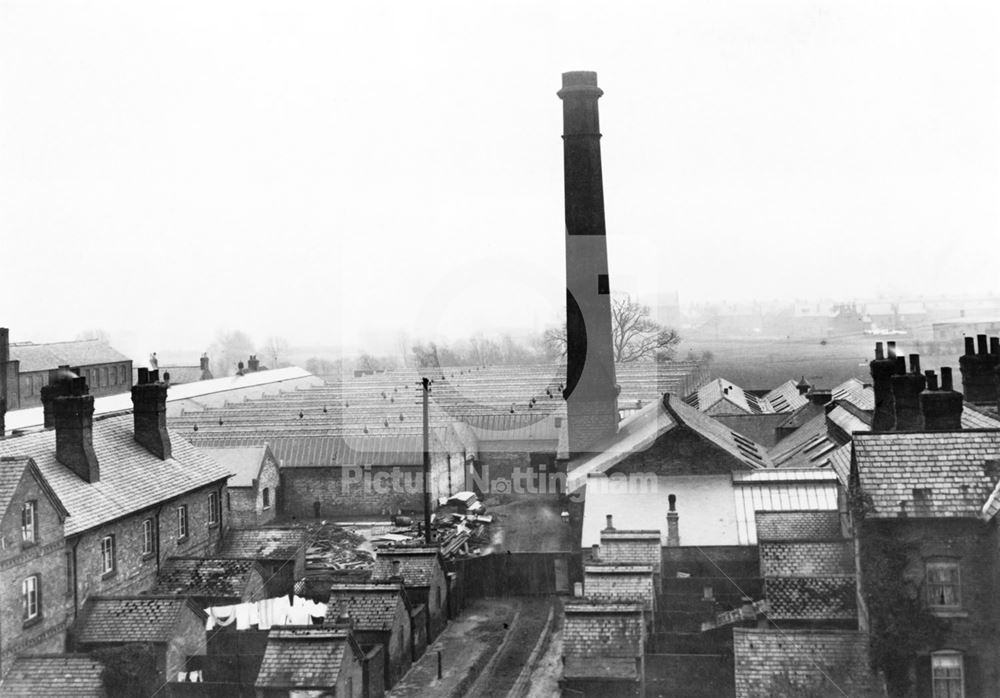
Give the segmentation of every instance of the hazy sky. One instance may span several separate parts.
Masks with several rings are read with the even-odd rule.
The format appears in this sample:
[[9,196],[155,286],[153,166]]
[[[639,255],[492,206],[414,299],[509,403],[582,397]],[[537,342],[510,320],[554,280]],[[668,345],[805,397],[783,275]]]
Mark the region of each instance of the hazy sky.
[[124,350],[139,354],[161,347],[205,348],[221,328],[241,328],[259,340],[276,333],[295,343],[337,344],[392,333],[466,335],[478,328],[547,323],[560,317],[564,292],[560,72],[595,69],[599,77],[612,289],[649,293],[678,289],[682,301],[992,291],[998,278],[1000,205],[1000,10],[995,3],[829,1],[539,2],[137,2],[0,0],[0,263],[5,283],[0,321],[16,339],[68,339],[84,328],[103,327]]

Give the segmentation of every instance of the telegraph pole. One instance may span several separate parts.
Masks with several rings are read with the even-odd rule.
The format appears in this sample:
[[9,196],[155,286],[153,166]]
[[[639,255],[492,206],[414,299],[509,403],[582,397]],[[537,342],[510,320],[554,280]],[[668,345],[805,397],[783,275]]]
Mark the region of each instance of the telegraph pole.
[[429,545],[432,543],[430,505],[430,477],[431,465],[429,438],[429,379],[425,377],[422,380],[423,435],[423,498],[425,543]]

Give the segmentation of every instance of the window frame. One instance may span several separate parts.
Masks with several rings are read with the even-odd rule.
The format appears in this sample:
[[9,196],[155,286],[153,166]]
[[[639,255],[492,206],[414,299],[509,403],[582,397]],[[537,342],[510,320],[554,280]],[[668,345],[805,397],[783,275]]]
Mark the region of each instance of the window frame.
[[114,533],[104,536],[101,540],[101,565],[102,577],[108,577],[114,575],[117,569],[116,550],[116,542]]
[[152,557],[155,553],[154,518],[145,518],[142,523],[142,554],[144,558]]
[[189,536],[189,530],[188,509],[186,504],[181,504],[176,508],[177,528],[177,542],[183,542],[187,540]]
[[[941,650],[943,651],[932,652],[930,656],[931,678],[931,693],[933,698],[955,698],[948,683],[957,680],[959,689],[958,698],[965,698],[966,694],[965,688],[964,657],[962,652],[951,650]],[[935,660],[950,659],[957,659],[958,676],[944,676],[939,679],[936,675],[935,670],[940,668],[946,671],[949,667],[935,667]],[[938,680],[945,682],[944,692],[938,690]]]
[[[928,608],[933,611],[954,611],[962,609],[961,566],[960,561],[956,559],[933,559],[925,561],[925,574],[926,596]],[[952,588],[955,600],[953,603],[941,603],[936,600],[936,590]],[[953,582],[932,581],[932,572],[944,570],[955,573]]]
[[[42,615],[41,592],[41,586],[40,575],[36,573],[27,577],[22,580],[21,590],[22,606],[22,625],[29,625],[39,621]],[[34,604],[34,613],[31,613],[32,600]]]
[[221,516],[221,508],[219,505],[219,498],[218,493],[213,491],[209,493],[208,498],[209,511],[208,522],[208,527],[213,527],[219,525]]
[[[37,500],[28,500],[23,503],[21,513],[21,537],[22,547],[29,547],[38,544]],[[30,528],[26,520],[26,516],[30,511]]]
[[265,486],[262,490],[262,509],[267,510],[271,508],[270,488]]

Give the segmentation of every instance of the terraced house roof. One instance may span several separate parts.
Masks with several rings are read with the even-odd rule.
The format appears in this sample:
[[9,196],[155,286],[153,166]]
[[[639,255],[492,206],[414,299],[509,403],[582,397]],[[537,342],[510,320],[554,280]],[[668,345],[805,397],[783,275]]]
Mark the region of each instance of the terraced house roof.
[[303,528],[230,529],[220,548],[218,557],[281,561],[292,560],[305,549],[308,539],[308,532]]
[[206,614],[190,600],[180,597],[150,596],[90,596],[75,626],[74,636],[77,641],[84,644],[143,642],[157,643],[170,641],[174,638],[177,625],[184,613],[194,613],[204,620]]
[[400,604],[405,606],[405,597],[400,587],[385,582],[384,584],[333,584],[327,610],[326,623],[333,624],[342,612],[342,604],[346,602],[347,610],[355,629],[365,631],[392,630]]
[[109,363],[128,362],[129,358],[111,347],[108,343],[100,340],[81,340],[43,344],[25,343],[11,344],[10,349],[10,359],[20,361],[19,371],[22,373],[55,369],[62,365],[77,367]]
[[871,497],[873,510],[870,515],[878,518],[975,517],[980,515],[996,484],[988,474],[987,462],[1000,460],[1000,431],[964,431],[948,432],[859,434],[854,437],[854,464],[862,490]]
[[258,688],[322,689],[335,686],[348,653],[353,650],[346,630],[326,628],[276,628],[271,630],[256,682]]
[[22,655],[16,658],[0,685],[0,695],[12,698],[34,698],[39,695],[48,698],[104,698],[106,694],[101,676],[104,666],[100,662],[85,654],[57,654],[53,655]]
[[231,473],[187,442],[175,430],[170,430],[173,457],[162,461],[135,441],[131,414],[103,419],[95,419],[93,425],[93,447],[100,465],[100,480],[89,484],[55,459],[55,430],[48,430],[0,440],[0,457],[31,457],[40,472],[69,514],[65,522],[65,533],[68,537],[227,478]]
[[431,586],[437,573],[441,568],[439,560],[440,554],[437,548],[391,548],[378,551],[372,577],[374,579],[389,579],[393,574],[393,561],[399,561],[399,573],[403,578],[407,587]]
[[155,594],[184,596],[241,598],[255,571],[264,578],[264,571],[255,560],[243,559],[170,557],[162,565],[155,584],[150,591]]

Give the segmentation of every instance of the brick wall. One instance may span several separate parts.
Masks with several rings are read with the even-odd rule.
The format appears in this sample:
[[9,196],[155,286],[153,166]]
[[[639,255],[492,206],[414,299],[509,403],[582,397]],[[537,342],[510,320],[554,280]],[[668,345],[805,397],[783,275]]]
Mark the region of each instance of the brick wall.
[[645,473],[654,472],[659,475],[689,475],[728,474],[735,470],[746,470],[748,466],[726,451],[705,439],[685,425],[671,431],[671,437],[658,439],[649,449],[637,451],[627,457],[608,472],[615,473]]
[[766,630],[733,628],[736,689],[736,698],[762,698],[775,695],[775,681],[780,685],[784,681],[804,687],[822,687],[834,691],[824,673],[840,687],[845,695],[863,696],[871,681],[868,654],[868,641],[865,633],[843,630]]
[[620,563],[650,565],[655,573],[659,574],[661,567],[661,548],[660,533],[656,531],[648,532],[602,531],[601,535],[600,560],[612,563]]
[[[155,528],[158,514],[159,540],[159,555],[161,560],[171,556],[205,556],[213,554],[217,549],[223,527],[222,523],[209,526],[209,511],[208,494],[213,491],[221,494],[220,503],[224,498],[224,488],[218,485],[203,488],[184,496],[164,503],[162,507],[145,510],[86,532],[80,538],[76,550],[76,576],[80,607],[91,594],[109,595],[141,593],[151,588],[157,572],[156,554],[143,555],[143,520],[153,519]],[[116,569],[106,576],[102,569],[101,548],[102,540],[107,534],[115,537]],[[178,532],[176,508],[181,505],[188,505],[188,538],[183,541],[178,540]],[[225,507],[221,506],[221,517],[225,523]],[[73,542],[66,544],[71,550]]]
[[[6,672],[17,653],[61,652],[64,648],[65,634],[72,608],[72,598],[67,592],[66,563],[62,524],[55,509],[40,489],[34,478],[26,472],[16,489],[0,524],[0,658],[0,672]],[[26,577],[39,575],[41,616],[37,619],[24,624],[21,596],[21,586]],[[27,547],[22,546],[21,527],[21,512],[25,501],[34,501],[36,505],[37,536],[35,544]]]
[[343,657],[334,695],[349,698],[362,698],[364,689],[364,675],[362,662],[356,655],[352,648],[348,645]]
[[587,565],[584,570],[584,595],[589,599],[611,601],[628,601],[641,602],[645,611],[653,611],[655,595],[652,566],[601,566]]
[[[346,467],[305,467],[283,468],[281,472],[282,508],[284,515],[295,518],[315,518],[315,503],[320,502],[320,518],[336,515],[390,515],[398,511],[413,512],[423,510],[422,466],[416,465],[399,466],[367,466],[360,471]],[[448,460],[442,456],[432,462],[431,489],[432,506],[439,496],[447,494],[448,482]],[[457,492],[462,490],[462,465],[452,461],[452,491]]]
[[567,657],[575,656],[612,657],[639,657],[644,653],[645,631],[641,606],[636,604],[583,604],[567,603],[564,608],[563,645],[563,655]]
[[766,511],[756,510],[755,519],[758,540],[817,540],[834,539],[843,537],[839,511]]
[[825,542],[783,542],[779,543],[763,542],[759,544],[760,565],[761,577],[779,576],[821,576],[854,573],[853,546],[850,541],[827,541]]
[[[234,527],[248,528],[262,526],[274,520],[278,510],[280,477],[277,464],[271,459],[267,458],[261,470],[259,481],[256,487],[229,488],[226,505],[229,512],[229,524]],[[265,487],[269,491],[269,504],[265,509],[263,493]]]

